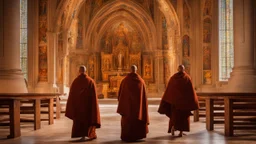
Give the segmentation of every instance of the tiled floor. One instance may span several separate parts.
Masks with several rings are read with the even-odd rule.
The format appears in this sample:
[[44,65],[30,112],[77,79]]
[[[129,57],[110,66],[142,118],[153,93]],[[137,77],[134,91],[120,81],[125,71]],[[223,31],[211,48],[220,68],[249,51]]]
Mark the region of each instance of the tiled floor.
[[[60,120],[55,120],[54,125],[47,125],[47,122],[42,122],[42,127],[40,130],[34,131],[31,123],[22,124],[22,130],[21,137],[14,139],[5,139],[5,138],[9,131],[8,127],[0,127],[0,143],[17,144],[29,144],[48,143],[55,144],[78,143],[90,143],[94,144],[98,143],[109,144],[125,143],[120,140],[120,116],[116,112],[116,105],[101,105],[100,108],[101,112],[102,128],[97,130],[98,139],[92,141],[84,142],[80,142],[75,139],[70,139],[70,134],[72,125],[72,121],[68,119],[63,116]],[[163,115],[159,115],[157,112],[157,106],[151,105],[149,107],[150,120],[149,133],[147,136],[147,138],[142,141],[136,143],[163,144],[171,143],[194,144],[228,144],[226,143],[235,144],[251,144],[256,143],[256,131],[248,132],[246,131],[237,133],[235,137],[228,138],[223,136],[223,126],[218,126],[215,131],[210,132],[206,131],[205,127],[205,123],[199,122],[195,122],[191,121],[191,132],[186,132],[187,135],[182,137],[174,137],[167,133],[168,123],[168,119]]]

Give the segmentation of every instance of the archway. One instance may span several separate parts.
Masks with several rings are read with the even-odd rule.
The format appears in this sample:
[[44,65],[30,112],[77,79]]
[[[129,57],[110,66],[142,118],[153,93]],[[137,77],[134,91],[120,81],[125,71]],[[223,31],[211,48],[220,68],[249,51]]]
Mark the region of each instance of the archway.
[[[88,72],[98,83],[107,82],[107,85],[102,84],[100,90],[105,96],[109,94],[106,93],[106,87],[118,86],[122,76],[129,72],[129,65],[134,64],[138,65],[141,70],[140,73],[145,80],[150,90],[156,95],[162,92],[159,87],[164,87],[165,82],[174,71],[176,69],[177,49],[179,47],[179,35],[180,31],[178,19],[175,11],[170,2],[165,0],[158,0],[157,3],[159,8],[165,17],[167,23],[168,47],[165,49],[160,49],[157,43],[157,36],[156,25],[150,15],[141,5],[136,2],[128,0],[114,0],[104,3],[93,15],[88,24],[83,41],[86,48],[78,50],[71,48],[72,41],[77,41],[76,37],[73,39],[66,35],[78,30],[78,18],[80,9],[82,9],[82,6],[88,2],[76,0],[78,2],[75,4],[70,1],[62,1],[58,9],[57,21],[58,25],[55,30],[64,34],[65,40],[63,40],[64,49],[61,57],[62,64],[56,69],[63,72],[56,74],[62,76],[62,83],[68,86],[76,74],[69,70],[74,69],[74,71],[79,64],[84,64],[89,68]],[[139,38],[141,48],[138,53],[132,51],[133,47],[132,45],[136,45],[131,37]],[[113,36],[118,31],[125,35],[124,40],[119,43],[117,41],[124,38],[120,36]],[[110,42],[116,41],[116,44],[111,45],[109,50],[105,48]],[[107,41],[106,38],[108,33],[114,38]],[[117,52],[113,49],[124,49],[122,52],[118,51]],[[107,68],[113,70],[105,72]],[[76,55],[79,50],[81,55]],[[111,80],[116,81],[111,85]],[[127,55],[125,48],[129,51]],[[122,57],[118,60],[118,56]],[[132,60],[133,56],[136,60]],[[69,46],[69,39],[71,43]],[[134,63],[131,61],[137,61]],[[113,67],[108,66],[109,64]]]

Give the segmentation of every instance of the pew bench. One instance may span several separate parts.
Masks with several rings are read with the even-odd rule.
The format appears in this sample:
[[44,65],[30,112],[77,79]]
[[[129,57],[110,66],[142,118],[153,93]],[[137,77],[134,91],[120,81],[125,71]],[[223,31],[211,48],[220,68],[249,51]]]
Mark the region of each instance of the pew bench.
[[10,134],[7,138],[13,138],[18,137],[21,135],[20,124],[21,102],[21,101],[28,100],[33,102],[34,125],[34,127],[35,131],[36,130],[41,128],[41,101],[44,100],[48,102],[48,120],[49,124],[53,124],[54,114],[54,99],[59,97],[60,94],[56,93],[0,93],[0,103],[1,107],[0,108],[8,108],[9,110],[7,114],[9,115],[10,123]]
[[[224,130],[225,136],[233,136],[234,134],[234,130],[255,130],[256,128],[256,93],[197,93],[197,94],[199,98],[200,99],[205,101],[205,109],[206,129],[210,131],[215,129],[214,128],[214,124],[224,124]],[[199,110],[195,112],[194,113],[194,119],[195,121],[199,120],[199,116],[200,110]],[[220,119],[216,120],[216,118],[217,117]]]

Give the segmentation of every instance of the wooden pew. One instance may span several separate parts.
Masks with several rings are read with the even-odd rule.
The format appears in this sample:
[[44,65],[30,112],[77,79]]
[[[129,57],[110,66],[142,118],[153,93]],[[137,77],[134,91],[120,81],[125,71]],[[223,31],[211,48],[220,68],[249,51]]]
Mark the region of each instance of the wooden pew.
[[[234,130],[245,129],[256,129],[256,93],[197,93],[199,99],[204,99],[205,101],[205,105],[206,125],[206,129],[210,131],[214,129],[214,124],[219,123],[223,123],[224,125],[224,131],[226,136],[233,136],[234,134]],[[199,116],[198,114],[200,110],[194,113],[194,120],[199,120]],[[219,117],[223,117],[223,122],[214,120],[217,116]],[[220,106],[218,107],[215,106],[216,102],[218,100],[219,104],[223,104],[223,107]],[[218,112],[221,111],[223,112]]]
[[36,130],[41,128],[41,110],[40,112],[41,106],[41,100],[47,100],[49,104],[48,109],[49,124],[53,124],[53,99],[59,96],[61,94],[57,93],[0,93],[0,105],[8,105],[9,110],[10,124],[10,136],[9,134],[8,138],[13,138],[18,137],[21,135],[20,130],[20,104],[22,100],[29,100],[33,101],[34,115],[34,129]]

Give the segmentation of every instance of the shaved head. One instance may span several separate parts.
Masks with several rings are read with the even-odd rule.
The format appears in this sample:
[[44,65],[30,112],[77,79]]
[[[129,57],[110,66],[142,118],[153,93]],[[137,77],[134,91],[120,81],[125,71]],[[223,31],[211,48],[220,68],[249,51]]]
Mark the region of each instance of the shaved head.
[[183,65],[179,65],[178,68],[179,73],[180,72],[184,72],[185,70],[185,66]]
[[132,73],[136,73],[137,71],[137,66],[136,65],[132,65],[131,67],[131,71]]
[[86,67],[83,65],[82,64],[79,68],[79,73],[81,74],[86,72]]

